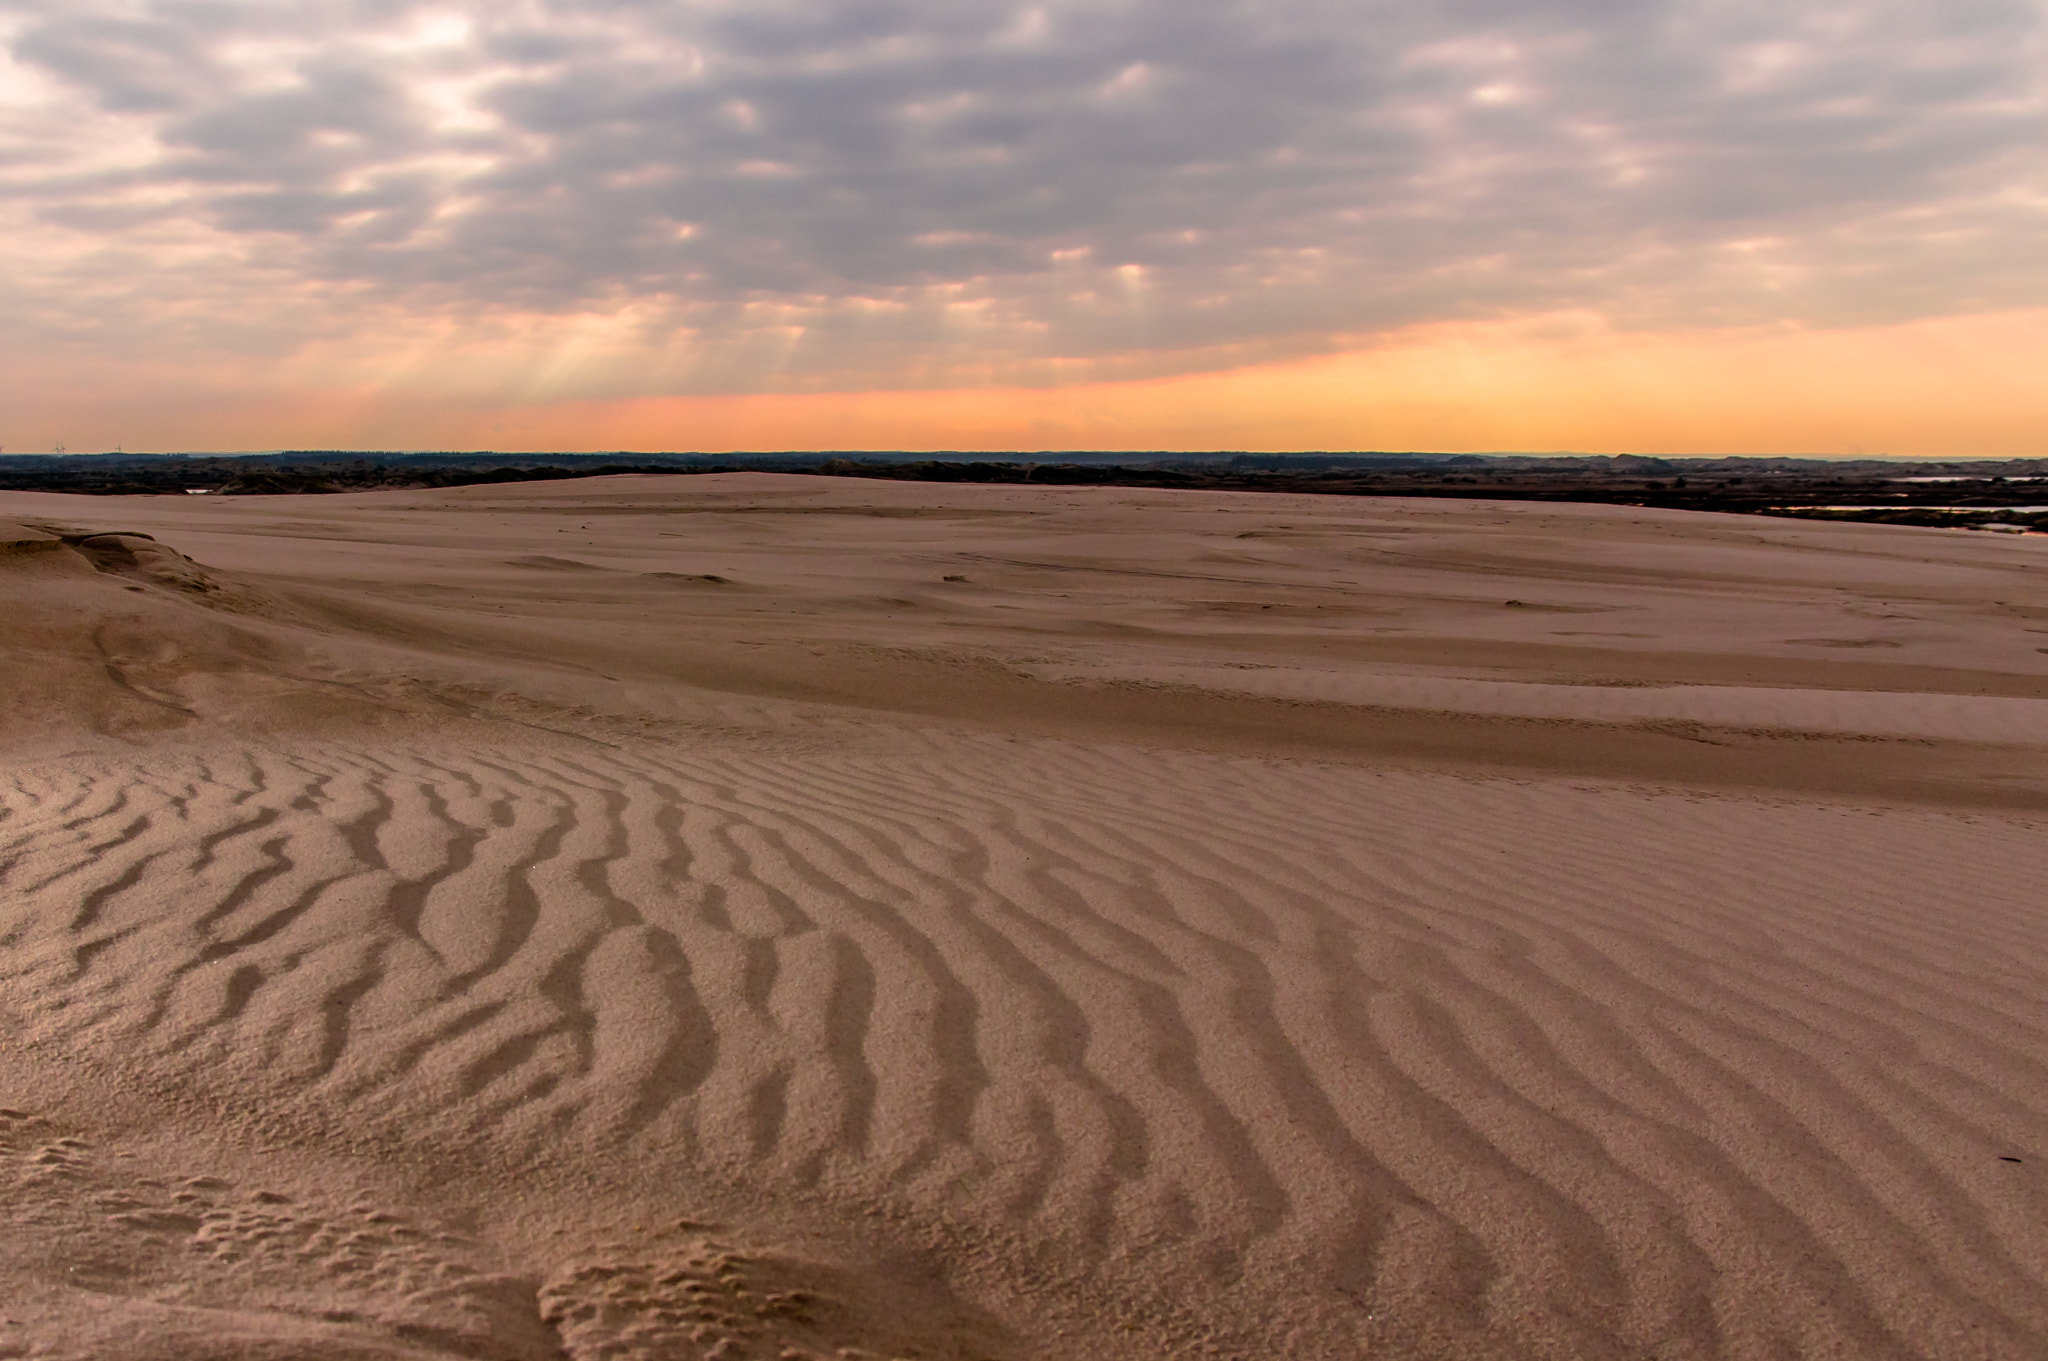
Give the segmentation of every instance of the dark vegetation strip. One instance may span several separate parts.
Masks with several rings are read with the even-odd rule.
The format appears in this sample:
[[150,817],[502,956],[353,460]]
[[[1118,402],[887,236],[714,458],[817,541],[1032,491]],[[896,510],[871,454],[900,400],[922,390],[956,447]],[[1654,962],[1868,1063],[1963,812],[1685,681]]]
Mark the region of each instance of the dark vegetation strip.
[[0,489],[101,494],[317,494],[380,489],[435,488],[629,474],[682,475],[749,470],[944,483],[1055,485],[1599,503],[1915,525],[2048,531],[2048,459],[1918,463],[1777,458],[1379,454],[1138,454],[1077,451],[1017,458],[975,456],[939,459],[897,454],[506,454],[291,451],[244,456],[114,455],[12,456],[0,460]]

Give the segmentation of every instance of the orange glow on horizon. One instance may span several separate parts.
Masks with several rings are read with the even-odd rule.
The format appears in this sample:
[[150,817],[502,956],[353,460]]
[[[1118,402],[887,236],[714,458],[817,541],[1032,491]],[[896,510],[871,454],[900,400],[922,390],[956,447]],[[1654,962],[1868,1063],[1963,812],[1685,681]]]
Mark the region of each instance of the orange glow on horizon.
[[2038,356],[2048,352],[2048,309],[1860,328],[1626,333],[1582,315],[1419,327],[1344,353],[1202,374],[1054,387],[645,397],[524,402],[429,396],[417,373],[404,386],[364,382],[322,390],[287,381],[237,390],[172,382],[173,373],[146,374],[119,402],[52,399],[34,423],[64,430],[70,448],[197,449],[322,448],[709,451],[833,449],[920,450],[1397,450],[1892,455],[1921,457],[2048,456],[2048,385],[2039,381]]

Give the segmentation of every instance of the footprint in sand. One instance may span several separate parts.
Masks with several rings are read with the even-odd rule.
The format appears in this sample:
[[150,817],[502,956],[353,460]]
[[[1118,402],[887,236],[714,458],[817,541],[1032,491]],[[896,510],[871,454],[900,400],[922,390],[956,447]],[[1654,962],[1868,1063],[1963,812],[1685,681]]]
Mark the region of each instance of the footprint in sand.
[[[714,1238],[684,1237],[638,1259],[587,1261],[565,1266],[545,1280],[538,1295],[542,1318],[559,1334],[564,1352],[575,1361],[913,1361],[981,1361],[999,1354],[992,1333],[961,1316],[948,1320],[927,1302],[908,1308],[850,1272],[769,1250],[744,1250]],[[904,1325],[913,1318],[921,1325],[914,1334]]]
[[531,1279],[502,1272],[482,1246],[369,1199],[346,1203],[207,1175],[149,1176],[127,1171],[118,1152],[98,1157],[90,1145],[37,1115],[0,1108],[0,1221],[9,1227],[0,1244],[0,1359],[7,1357],[8,1329],[25,1329],[51,1358],[109,1356],[354,1358],[494,1357],[509,1361],[559,1361],[561,1341],[541,1320]]

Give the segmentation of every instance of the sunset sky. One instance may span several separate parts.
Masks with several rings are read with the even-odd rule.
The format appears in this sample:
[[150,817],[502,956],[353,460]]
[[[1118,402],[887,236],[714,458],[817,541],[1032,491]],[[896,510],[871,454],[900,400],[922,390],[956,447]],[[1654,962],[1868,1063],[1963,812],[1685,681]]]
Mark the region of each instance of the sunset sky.
[[2048,6],[2040,0],[1054,0],[505,0],[0,0],[0,444],[9,452],[325,447],[554,449],[1391,449],[2048,456]]

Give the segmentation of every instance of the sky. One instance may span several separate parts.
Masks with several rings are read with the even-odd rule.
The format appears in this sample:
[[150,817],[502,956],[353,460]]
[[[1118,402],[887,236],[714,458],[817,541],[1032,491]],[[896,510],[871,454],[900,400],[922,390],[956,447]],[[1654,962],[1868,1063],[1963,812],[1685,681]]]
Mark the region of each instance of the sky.
[[1417,449],[2048,456],[2048,0],[667,0],[0,0],[0,447],[7,452],[290,448],[703,449]]

